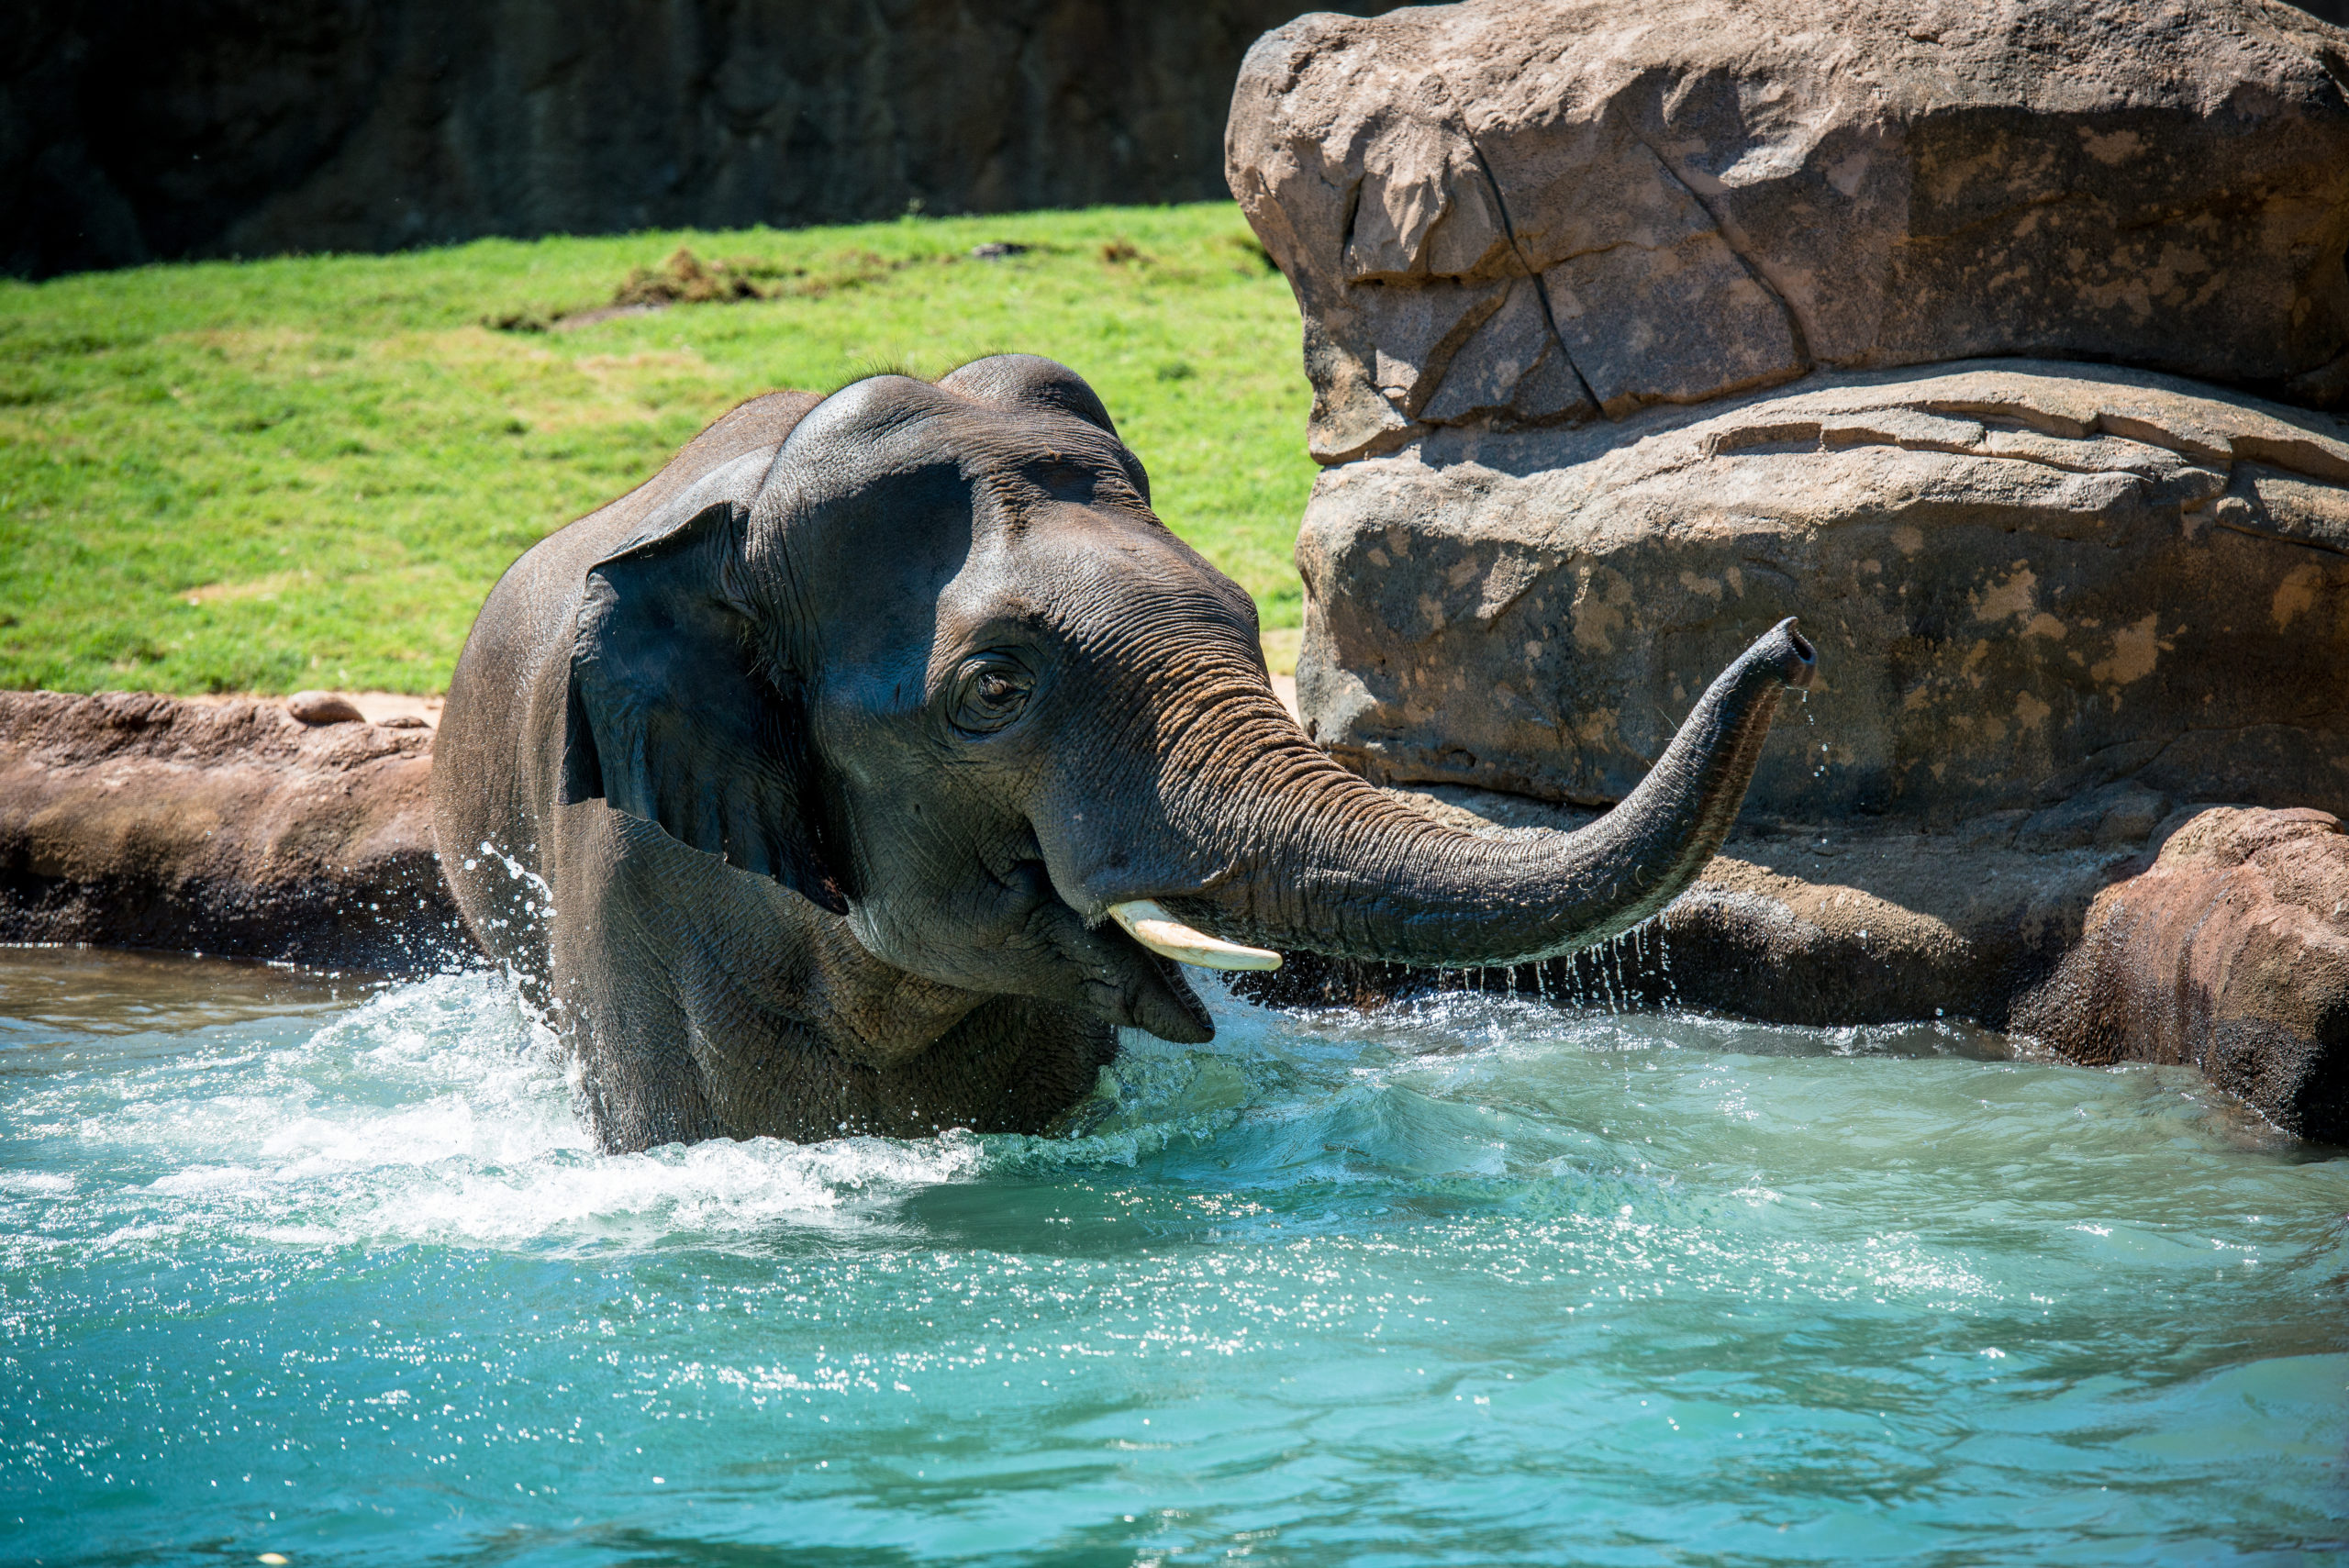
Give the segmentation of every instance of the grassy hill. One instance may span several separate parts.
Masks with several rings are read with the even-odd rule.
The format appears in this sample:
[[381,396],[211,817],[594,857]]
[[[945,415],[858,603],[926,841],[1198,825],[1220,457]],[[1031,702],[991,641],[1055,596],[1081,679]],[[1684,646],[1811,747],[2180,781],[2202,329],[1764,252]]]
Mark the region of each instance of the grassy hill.
[[[425,252],[165,266],[0,286],[0,687],[280,692],[311,684],[428,692],[443,686],[479,601],[507,562],[543,534],[640,483],[707,421],[747,396],[781,386],[826,390],[884,366],[931,376],[974,356],[1013,349],[1059,358],[1090,379],[1150,469],[1161,516],[1257,596],[1267,628],[1295,627],[1300,602],[1289,549],[1314,470],[1302,447],[1307,404],[1293,300],[1228,203],[775,230],[484,242]],[[981,259],[973,248],[1007,240],[1024,251]]]

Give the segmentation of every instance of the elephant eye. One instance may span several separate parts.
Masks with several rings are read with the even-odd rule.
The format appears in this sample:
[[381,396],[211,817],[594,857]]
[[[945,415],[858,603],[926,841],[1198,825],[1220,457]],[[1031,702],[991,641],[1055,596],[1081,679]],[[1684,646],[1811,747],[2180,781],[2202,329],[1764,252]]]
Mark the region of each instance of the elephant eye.
[[956,728],[968,733],[985,734],[1004,728],[1019,717],[1032,692],[1035,678],[1022,666],[1003,655],[985,655],[964,662],[959,675],[953,722]]

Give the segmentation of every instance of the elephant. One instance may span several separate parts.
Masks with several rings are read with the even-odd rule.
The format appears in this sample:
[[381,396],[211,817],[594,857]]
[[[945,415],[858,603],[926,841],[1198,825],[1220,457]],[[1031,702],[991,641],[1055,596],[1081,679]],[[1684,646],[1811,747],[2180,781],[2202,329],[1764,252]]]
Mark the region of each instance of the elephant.
[[1439,824],[1340,766],[1309,740],[1274,694],[1252,597],[1177,538],[1153,514],[1149,476],[1085,381],[1051,360],[1007,354],[968,363],[934,382],[878,373],[829,395],[769,393],[721,417],[645,484],[536,543],[490,592],[461,654],[438,731],[430,787],[439,856],[469,927],[563,1037],[594,1137],[614,1152],[703,1139],[1043,1130],[1092,1091],[1125,1026],[1181,1044],[1210,1040],[1215,1027],[1181,966],[1269,967],[1287,950],[1438,966],[1498,964],[1555,955],[1627,930],[1682,892],[1729,831],[1785,688],[1809,683],[1816,657],[1789,619],[1765,634],[1707,690],[1643,783],[1584,829],[1486,836]]

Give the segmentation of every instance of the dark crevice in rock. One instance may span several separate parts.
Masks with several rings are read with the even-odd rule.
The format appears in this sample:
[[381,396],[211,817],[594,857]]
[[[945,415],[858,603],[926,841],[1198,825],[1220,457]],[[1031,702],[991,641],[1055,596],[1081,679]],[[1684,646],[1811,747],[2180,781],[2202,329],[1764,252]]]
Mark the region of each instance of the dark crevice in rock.
[[[1783,420],[1722,431],[1705,441],[1705,458],[1768,451],[1808,453],[1874,448],[1969,456],[1987,460],[2029,463],[2055,472],[2084,474],[2119,473],[2144,479],[2147,475],[2084,452],[2076,462],[2062,461],[2065,454],[2044,450],[1999,450],[1980,439],[1973,442],[1856,429],[1830,417],[1819,419]],[[2223,485],[2228,469],[2191,463],[2185,472],[2204,472]],[[2158,450],[2183,456],[2174,448],[2132,437],[2110,437]],[[2054,439],[2077,439],[2085,446],[2093,444],[2094,438],[2050,437]],[[1915,411],[1929,412],[1922,404]]]
[[1524,268],[1533,288],[1550,339],[1564,362],[1574,376],[1577,387],[1593,410],[1604,417],[1604,408],[1573,355],[1556,324],[1552,304],[1540,269],[1534,267],[1518,239],[1515,227],[1504,193],[1475,136],[1463,120],[1459,129],[1493,198],[1511,250]]
[[[1344,258],[1352,251],[1362,200],[1364,181],[1358,176],[1348,188],[1346,205],[1337,249],[1341,268]],[[1341,280],[1350,285],[1369,280],[1358,278]]]
[[2234,457],[2332,484],[2349,484],[2349,462],[2305,439],[2288,438],[2278,439],[2250,434],[2232,438],[2232,444]]
[[1609,106],[1628,133],[1649,152],[1659,171],[1707,216],[1724,248],[1735,258],[1747,275],[1777,305],[1786,324],[1803,373],[1817,364],[1804,323],[1785,295],[1741,245],[1720,213],[1670,165],[1661,150],[1644,136],[1635,120],[1618,105]]
[[[1915,406],[1927,412],[1950,417],[1964,417],[1985,420],[2001,420],[2058,439],[2082,439],[2095,432],[2095,423],[2080,423],[2022,403],[1987,399],[1935,397],[1922,400]],[[1981,361],[1970,359],[1963,363],[1974,367]]]
[[2218,526],[2243,536],[2303,547],[2336,555],[2349,555],[2349,546],[2319,538],[2296,534],[2278,528],[2260,526],[2235,517],[2220,517],[2215,519]]

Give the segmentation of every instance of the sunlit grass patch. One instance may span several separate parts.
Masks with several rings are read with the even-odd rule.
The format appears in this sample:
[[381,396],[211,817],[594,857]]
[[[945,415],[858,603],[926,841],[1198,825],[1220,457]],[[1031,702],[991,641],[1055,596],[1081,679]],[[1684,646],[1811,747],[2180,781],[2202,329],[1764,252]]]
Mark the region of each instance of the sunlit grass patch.
[[642,481],[706,423],[741,399],[779,386],[827,390],[882,366],[931,376],[976,355],[1014,349],[1060,358],[1091,380],[1150,470],[1161,515],[1257,597],[1268,628],[1296,626],[1300,604],[1289,550],[1313,473],[1301,439],[1309,394],[1298,367],[1295,304],[1228,204],[808,228],[493,242],[387,257],[324,257],[159,267],[0,286],[0,686],[281,691],[315,684],[427,691],[443,685],[473,613],[500,571],[537,538]]

